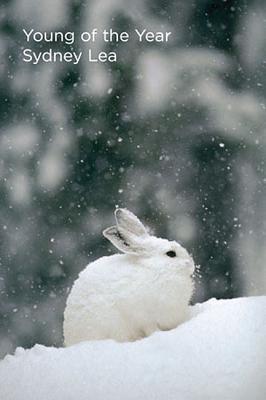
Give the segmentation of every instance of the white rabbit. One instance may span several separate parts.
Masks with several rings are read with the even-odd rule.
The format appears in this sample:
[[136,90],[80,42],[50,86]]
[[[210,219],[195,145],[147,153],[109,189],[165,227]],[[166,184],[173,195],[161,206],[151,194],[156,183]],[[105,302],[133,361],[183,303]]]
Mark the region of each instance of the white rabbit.
[[116,225],[106,229],[103,233],[117,248],[125,254],[119,254],[103,257],[91,263],[81,272],[72,289],[68,298],[64,316],[64,337],[66,346],[87,340],[113,339],[117,341],[133,341],[147,336],[157,330],[168,330],[174,328],[188,317],[188,306],[193,290],[193,281],[191,276],[195,268],[193,260],[185,249],[176,242],[151,236],[143,225],[135,215],[126,209],[117,209],[115,213]]

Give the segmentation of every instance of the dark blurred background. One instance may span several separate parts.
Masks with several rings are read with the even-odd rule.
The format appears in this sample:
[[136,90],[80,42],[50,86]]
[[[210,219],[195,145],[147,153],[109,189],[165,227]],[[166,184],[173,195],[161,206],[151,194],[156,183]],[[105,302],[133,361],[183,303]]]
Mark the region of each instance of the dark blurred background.
[[[117,205],[129,208],[134,212],[159,235],[180,241],[193,255],[196,263],[201,266],[201,277],[197,278],[196,292],[193,301],[203,301],[211,297],[226,298],[266,293],[265,246],[266,177],[265,173],[266,21],[266,5],[265,1],[151,0],[124,1],[114,0],[12,0],[1,0],[0,11],[0,226],[0,356],[13,351],[16,346],[30,347],[36,343],[62,346],[62,320],[67,294],[78,274],[91,260],[114,251],[103,238],[101,231],[113,223],[113,211]],[[173,32],[169,44],[139,44],[134,41],[115,45],[119,62],[94,65],[85,58],[77,65],[63,63],[30,65],[22,61],[21,53],[26,44],[22,29],[74,31],[78,33],[95,27],[132,32],[135,28]],[[110,50],[112,46],[97,41],[93,50]],[[65,50],[64,45],[54,42],[53,49]],[[73,49],[79,51],[80,43],[75,43]]]

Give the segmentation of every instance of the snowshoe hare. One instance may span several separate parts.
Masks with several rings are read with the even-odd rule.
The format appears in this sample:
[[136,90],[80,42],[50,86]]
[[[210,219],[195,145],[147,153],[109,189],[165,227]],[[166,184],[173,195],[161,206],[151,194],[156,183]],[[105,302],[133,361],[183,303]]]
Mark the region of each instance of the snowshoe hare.
[[158,330],[168,330],[174,328],[186,319],[188,314],[188,306],[193,290],[192,276],[195,267],[192,259],[186,250],[176,242],[151,236],[143,225],[135,215],[126,209],[117,209],[115,213],[116,225],[104,230],[103,234],[116,247],[124,253],[103,257],[89,264],[76,280],[68,298],[64,316],[64,337],[66,346],[87,340],[113,339],[117,341],[133,341],[147,336]]

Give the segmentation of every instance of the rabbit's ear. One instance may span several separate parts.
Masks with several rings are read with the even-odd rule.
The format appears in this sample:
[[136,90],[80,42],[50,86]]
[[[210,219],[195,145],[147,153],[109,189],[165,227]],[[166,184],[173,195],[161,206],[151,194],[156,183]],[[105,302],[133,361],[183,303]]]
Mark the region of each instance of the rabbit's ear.
[[142,246],[137,243],[136,237],[128,232],[123,230],[122,228],[118,228],[117,226],[113,226],[108,228],[103,231],[103,235],[117,248],[121,251],[125,253],[132,254],[139,254],[143,253],[143,249]]
[[120,228],[124,230],[137,236],[141,236],[149,234],[148,233],[146,229],[142,223],[140,221],[133,213],[126,209],[118,208],[115,212],[115,216],[118,228],[120,231]]

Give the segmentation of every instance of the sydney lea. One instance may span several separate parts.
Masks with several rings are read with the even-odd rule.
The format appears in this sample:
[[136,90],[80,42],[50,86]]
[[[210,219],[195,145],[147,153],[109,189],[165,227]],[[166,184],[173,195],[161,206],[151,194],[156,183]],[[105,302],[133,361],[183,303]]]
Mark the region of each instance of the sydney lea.
[[[83,52],[74,52],[67,51],[69,52],[63,52],[55,51],[52,49],[42,52],[36,52],[30,49],[23,49],[23,61],[27,63],[31,63],[35,65],[43,62],[48,63],[63,62],[72,63],[75,65],[79,63],[83,55]],[[88,49],[88,61],[93,63],[102,62],[102,63],[107,62],[117,62],[117,56],[115,52],[111,52],[107,53],[102,51],[94,55],[91,49]]]

